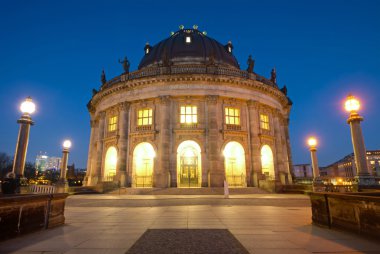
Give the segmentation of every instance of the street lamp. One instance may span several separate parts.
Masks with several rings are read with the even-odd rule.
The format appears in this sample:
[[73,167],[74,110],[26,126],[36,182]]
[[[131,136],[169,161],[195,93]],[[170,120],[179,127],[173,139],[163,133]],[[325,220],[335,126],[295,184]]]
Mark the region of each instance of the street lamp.
[[315,137],[309,137],[307,141],[307,145],[308,144],[311,156],[312,165],[313,173],[313,190],[316,191],[320,191],[321,189],[322,182],[320,178],[320,175],[318,163],[317,154],[316,155],[318,141],[317,140]]
[[20,126],[19,131],[14,158],[13,168],[12,171],[15,175],[17,179],[23,178],[27,150],[30,130],[30,126],[34,124],[31,118],[31,114],[35,112],[36,107],[31,98],[32,97],[27,97],[20,107],[20,111],[23,113],[21,117],[17,122]]
[[61,162],[60,175],[59,184],[62,190],[58,192],[67,192],[68,184],[66,178],[66,172],[68,163],[68,159],[69,149],[71,148],[72,144],[70,140],[65,140],[63,143],[62,159]]
[[350,94],[345,101],[345,110],[349,112],[350,114],[347,122],[350,126],[351,132],[351,136],[353,147],[357,172],[355,177],[358,185],[359,190],[363,186],[372,186],[377,184],[373,176],[370,175],[367,164],[366,151],[360,123],[364,118],[357,113],[360,108],[360,101]]

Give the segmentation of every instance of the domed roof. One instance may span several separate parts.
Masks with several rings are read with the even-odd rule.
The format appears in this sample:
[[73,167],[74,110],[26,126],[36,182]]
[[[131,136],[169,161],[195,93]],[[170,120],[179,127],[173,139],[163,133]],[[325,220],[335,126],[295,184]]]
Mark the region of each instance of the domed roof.
[[138,69],[154,65],[203,64],[212,64],[226,66],[235,68],[239,68],[239,65],[235,57],[232,53],[233,46],[230,41],[225,46],[196,29],[182,29],[174,33],[168,38],[163,40],[152,47],[147,44],[145,47],[145,54],[140,63]]

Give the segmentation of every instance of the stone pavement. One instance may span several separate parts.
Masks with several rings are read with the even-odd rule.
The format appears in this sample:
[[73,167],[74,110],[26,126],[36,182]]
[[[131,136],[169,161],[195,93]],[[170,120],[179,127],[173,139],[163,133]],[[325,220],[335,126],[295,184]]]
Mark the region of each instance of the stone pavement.
[[[332,230],[311,225],[311,211],[309,197],[302,195],[259,194],[230,196],[229,200],[220,196],[152,196],[110,195],[84,195],[70,196],[67,201],[65,226],[30,234],[6,241],[0,242],[0,253],[125,253],[143,234],[148,229],[228,229],[241,244],[251,253],[293,253],[297,254],[310,253],[380,253],[380,241],[369,240],[354,234]],[[195,240],[193,248],[197,249],[197,244]],[[155,253],[154,248],[151,253]]]

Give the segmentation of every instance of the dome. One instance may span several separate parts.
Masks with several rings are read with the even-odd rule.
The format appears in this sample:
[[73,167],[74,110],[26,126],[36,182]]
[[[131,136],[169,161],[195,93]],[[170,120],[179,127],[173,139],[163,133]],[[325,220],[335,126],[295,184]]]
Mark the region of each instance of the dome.
[[146,45],[145,48],[145,54],[140,63],[138,69],[155,65],[161,65],[198,64],[212,64],[229,67],[238,68],[240,67],[235,57],[232,53],[233,46],[230,41],[225,46],[196,29],[182,29],[172,34],[169,38],[163,40],[154,46]]

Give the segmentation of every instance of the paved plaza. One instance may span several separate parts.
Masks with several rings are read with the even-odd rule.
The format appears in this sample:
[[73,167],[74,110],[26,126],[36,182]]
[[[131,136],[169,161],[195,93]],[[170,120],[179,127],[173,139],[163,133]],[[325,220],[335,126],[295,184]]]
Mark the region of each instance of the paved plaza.
[[[141,196],[110,194],[112,195],[78,195],[68,197],[66,209],[66,225],[61,227],[30,234],[6,241],[0,242],[0,253],[126,253],[135,242],[149,229],[226,229],[251,253],[279,253],[283,254],[290,253],[300,254],[313,253],[380,253],[380,243],[374,239],[369,240],[354,234],[319,227],[311,224],[311,210],[308,196],[302,195],[261,194],[243,195],[232,195],[227,199],[220,195],[206,196]],[[195,253],[201,253],[201,246],[196,241],[191,245]],[[161,246],[152,245],[149,253],[157,253]],[[190,239],[185,239],[188,245]]]

